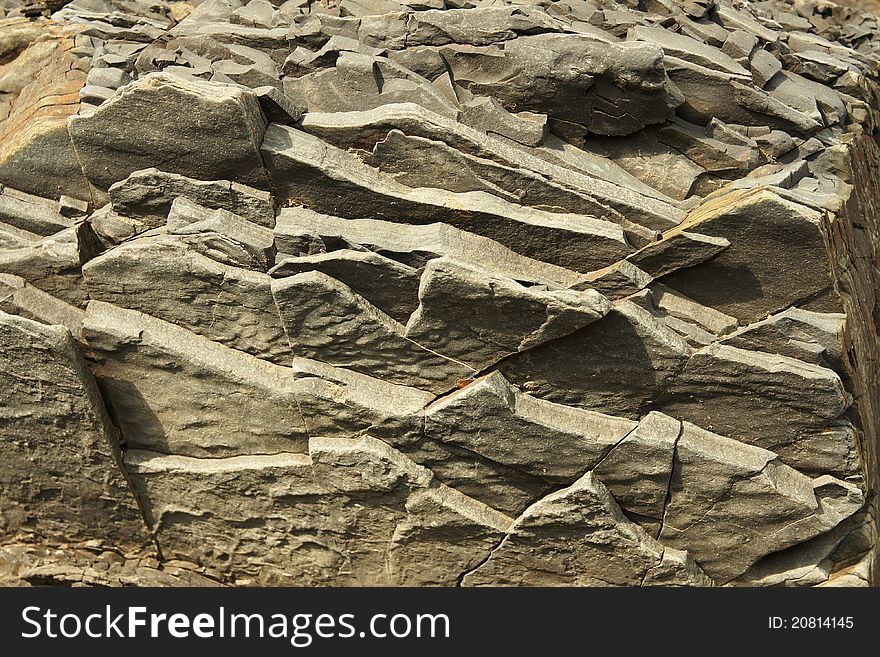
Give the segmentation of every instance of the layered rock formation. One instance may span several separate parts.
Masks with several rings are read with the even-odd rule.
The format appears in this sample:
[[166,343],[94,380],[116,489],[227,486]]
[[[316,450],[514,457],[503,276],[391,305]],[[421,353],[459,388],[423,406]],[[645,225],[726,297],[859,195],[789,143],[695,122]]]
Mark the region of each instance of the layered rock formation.
[[318,585],[865,586],[880,582],[877,506],[880,403],[880,40],[874,16],[824,1],[640,0],[267,0],[0,2],[0,584]]

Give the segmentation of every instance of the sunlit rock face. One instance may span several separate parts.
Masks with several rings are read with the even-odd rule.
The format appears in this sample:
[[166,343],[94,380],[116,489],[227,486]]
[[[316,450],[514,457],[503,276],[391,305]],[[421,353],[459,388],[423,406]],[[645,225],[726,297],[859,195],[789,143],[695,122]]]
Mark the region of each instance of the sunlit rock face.
[[877,586],[877,455],[880,421],[880,86],[880,32],[874,15],[828,3],[709,0],[518,2],[355,0],[209,0],[205,2],[0,0],[0,584],[122,585],[679,586]]

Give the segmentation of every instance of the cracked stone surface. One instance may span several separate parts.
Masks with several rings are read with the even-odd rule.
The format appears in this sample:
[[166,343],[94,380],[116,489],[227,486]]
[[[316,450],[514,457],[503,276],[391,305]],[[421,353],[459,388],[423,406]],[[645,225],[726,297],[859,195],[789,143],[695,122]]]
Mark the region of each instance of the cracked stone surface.
[[792,0],[532,1],[354,0],[0,1],[0,584],[87,586],[877,586],[880,582],[877,500],[880,429],[880,29],[877,18],[853,6]]

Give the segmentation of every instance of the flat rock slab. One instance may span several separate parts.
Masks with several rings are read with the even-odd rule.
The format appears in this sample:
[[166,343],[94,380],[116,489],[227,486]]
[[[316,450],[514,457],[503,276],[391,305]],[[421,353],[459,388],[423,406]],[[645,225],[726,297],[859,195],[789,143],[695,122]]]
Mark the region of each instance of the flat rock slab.
[[714,237],[683,231],[674,233],[666,238],[648,245],[636,252],[627,256],[627,260],[654,278],[659,278],[674,271],[694,266],[713,258],[730,246],[730,242],[722,237]]
[[[359,148],[372,154],[367,160],[393,168],[393,157],[401,153],[392,147],[385,149],[382,144],[390,139],[393,131],[434,146],[431,150],[434,157],[442,156],[445,170],[459,167],[449,175],[452,182],[462,175],[461,166],[472,167],[474,173],[503,183],[507,192],[536,203],[564,207],[570,202],[587,214],[611,221],[619,221],[623,215],[635,223],[664,231],[679,223],[686,214],[668,196],[630,174],[611,160],[580,151],[549,134],[544,148],[522,148],[511,142],[483,132],[450,118],[425,109],[411,102],[384,105],[370,110],[343,112],[308,112],[299,125],[304,131],[317,136],[340,148]],[[414,171],[407,171],[407,179],[417,179],[421,175]],[[391,151],[386,158],[382,156],[382,150]],[[447,148],[439,148],[438,141]]]
[[237,215],[223,209],[211,210],[181,197],[174,201],[168,216],[167,229],[169,234],[181,236],[183,241],[197,251],[221,263],[265,272],[274,264],[275,254],[275,242],[273,232],[267,227],[256,225]]
[[274,278],[281,278],[311,271],[319,271],[340,281],[398,322],[405,324],[418,306],[418,293],[420,281],[420,270],[370,251],[358,251],[351,249],[341,249],[326,253],[283,259],[268,273]]
[[[169,555],[251,578],[262,584],[415,585],[433,583],[450,585],[486,558],[512,520],[433,481],[431,474],[382,442],[368,437],[357,440],[315,438],[310,441],[310,454],[284,454],[216,459],[198,459],[139,451],[129,452],[126,463],[147,504],[147,517]],[[434,510],[430,526],[425,515]],[[205,534],[213,537],[209,545],[204,540]],[[412,568],[417,561],[425,567]]]
[[73,220],[61,214],[50,200],[24,193],[8,187],[2,187],[0,191],[0,221],[19,229],[43,236],[49,236],[73,225]]
[[570,270],[518,254],[497,241],[441,223],[418,225],[403,224],[373,219],[346,219],[316,212],[304,207],[283,208],[279,214],[276,232],[285,231],[310,230],[328,243],[337,243],[341,240],[348,245],[357,244],[416,268],[421,268],[431,259],[442,256],[448,256],[462,262],[480,267],[518,281],[567,287],[581,281],[581,276]]
[[675,451],[675,465],[660,538],[666,545],[686,547],[709,576],[722,583],[739,576],[762,557],[815,537],[831,529],[861,508],[865,498],[856,486],[830,477],[824,477],[814,480],[779,462],[773,452],[723,437],[685,422]]
[[[303,419],[297,407],[292,383],[297,379],[292,369],[270,364],[202,338],[184,329],[135,311],[118,308],[110,304],[94,301],[89,304],[83,327],[83,338],[94,361],[93,369],[103,388],[128,445],[133,448],[200,457],[222,457],[236,455],[307,451],[307,436]],[[227,404],[233,398],[240,413],[229,417]]]
[[595,468],[594,473],[606,486],[624,511],[656,538],[663,517],[673,466],[674,451],[681,432],[681,422],[658,412],[652,412],[639,421],[638,425],[613,447]]
[[[419,391],[397,387],[366,377],[338,371],[326,365],[299,360],[296,367],[280,367],[210,341],[168,323],[131,310],[126,310],[101,302],[90,302],[83,329],[83,337],[94,361],[93,368],[104,389],[128,444],[135,448],[202,458],[222,458],[252,454],[306,453],[308,435],[314,431],[326,436],[350,436],[371,426],[389,421],[396,409],[404,415],[421,408],[427,400]],[[241,412],[233,418],[228,416],[228,400],[233,399]]]
[[821,229],[822,217],[814,210],[782,198],[771,191],[761,189],[728,194],[712,199],[695,209],[682,225],[684,230],[726,239],[731,245],[706,263],[666,275],[662,282],[692,299],[748,323],[764,319],[766,315],[816,297],[829,290],[832,282],[826,249]]
[[227,180],[199,180],[175,173],[171,173],[154,168],[133,171],[128,177],[113,184],[108,191],[114,211],[129,217],[142,218],[149,227],[163,225],[173,202],[177,197],[185,197],[194,202],[209,208],[227,210],[261,226],[274,227],[275,211],[271,193]]
[[91,299],[103,301],[142,312],[170,322],[233,348],[282,365],[289,365],[292,355],[271,292],[271,280],[267,273],[229,265],[206,256],[187,244],[183,237],[172,235],[143,236],[127,242],[90,261],[84,268],[83,275]]
[[20,276],[36,287],[76,307],[83,305],[88,297],[82,278],[82,265],[97,253],[102,246],[88,224],[81,222],[32,244],[11,249],[0,250],[0,272]]
[[278,195],[321,212],[346,218],[368,217],[403,223],[420,224],[443,222],[499,241],[520,254],[584,272],[627,255],[631,249],[620,226],[588,216],[547,212],[517,206],[482,192],[454,193],[432,188],[409,188],[363,163],[352,155],[302,131],[271,123],[262,146],[262,152]]
[[407,337],[443,355],[465,363],[478,372],[506,357],[575,332],[607,314],[612,304],[595,290],[547,290],[528,288],[516,282],[448,258],[430,260],[423,273],[418,295],[420,306],[410,318],[406,328]]
[[[640,586],[649,572],[663,563],[664,547],[626,518],[605,486],[591,473],[587,473],[570,486],[547,496],[530,507],[517,519],[504,539],[485,563],[466,575],[462,581],[464,586],[522,586]],[[680,578],[693,585],[705,585],[709,580],[691,563],[689,568],[682,561],[679,565]]]
[[44,324],[65,326],[75,338],[79,337],[84,313],[83,309],[73,306],[33,286],[21,277],[8,274],[0,274],[0,310],[13,315],[18,315]]
[[791,308],[738,330],[721,343],[739,348],[778,354],[801,360],[832,369],[843,375],[844,370],[842,350],[843,338],[846,316],[841,313],[819,313],[797,308]]
[[24,318],[0,312],[0,491],[4,521],[1,534],[6,540],[20,531],[29,532],[64,543],[89,540],[112,541],[119,547],[138,548],[148,543],[147,529],[122,467],[118,436],[108,417],[96,384],[69,331],[61,326],[49,326]]
[[101,190],[108,190],[110,186],[137,171],[151,167],[160,167],[168,172],[202,180],[229,180],[268,190],[269,182],[258,151],[266,128],[256,95],[240,87],[195,80],[164,73],[150,73],[122,89],[90,115],[71,117],[69,124],[70,134],[83,169],[91,184]]
[[404,326],[381,311],[344,284],[318,270],[272,280],[272,293],[277,304],[292,352],[299,356],[321,360],[338,367],[345,367],[396,383],[441,393],[450,389],[459,381],[474,374],[474,370],[466,365],[436,353],[406,337]]
[[809,460],[809,450],[800,444],[803,437],[819,432],[844,412],[851,401],[838,374],[831,370],[788,357],[713,344],[696,352],[671,387],[668,396],[659,402],[663,411],[678,418],[690,421],[736,439],[777,452],[782,461],[794,467],[803,467]]
[[646,405],[659,398],[687,362],[692,350],[679,335],[662,324],[649,312],[629,301],[622,301],[603,318],[572,334],[509,357],[497,367],[510,382],[525,392],[543,399],[596,411],[638,419]]
[[636,426],[633,421],[560,405],[524,395],[510,385],[500,373],[496,372],[476,381],[427,407],[425,411],[425,434],[431,439],[460,446],[497,463],[549,480],[569,483],[593,467]]

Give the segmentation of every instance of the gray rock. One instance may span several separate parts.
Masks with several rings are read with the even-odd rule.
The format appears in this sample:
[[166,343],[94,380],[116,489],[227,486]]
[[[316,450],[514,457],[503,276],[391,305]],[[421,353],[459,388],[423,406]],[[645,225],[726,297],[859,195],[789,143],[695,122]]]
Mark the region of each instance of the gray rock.
[[[720,129],[709,135],[709,128],[699,128],[681,121],[662,128],[658,131],[658,140],[675,148],[706,171],[721,176],[731,177],[748,173],[766,161],[754,142],[750,143],[734,138],[736,143],[730,143],[731,138]],[[723,125],[716,121],[716,126]]]
[[809,471],[810,450],[800,444],[801,437],[820,431],[843,413],[852,402],[839,376],[833,371],[787,357],[714,344],[696,352],[673,384],[661,405],[663,411],[678,418],[685,419],[727,436],[774,451],[787,464]]
[[73,306],[29,284],[23,277],[6,274],[0,274],[0,310],[7,313],[24,317],[44,324],[64,326],[75,338],[79,338],[84,313],[82,309]]
[[301,118],[303,113],[301,108],[294,104],[293,100],[274,86],[259,86],[252,89],[254,93],[257,97],[261,108],[268,121],[281,124],[294,123]]
[[846,316],[840,313],[818,313],[796,308],[789,309],[743,328],[725,339],[722,343],[734,347],[779,354],[832,369],[843,375],[845,371],[842,361],[843,332]]
[[456,79],[476,95],[494,96],[509,112],[528,111],[546,114],[553,120],[573,124],[583,137],[588,132],[615,135],[628,135],[649,125],[665,121],[682,100],[666,76],[663,64],[663,51],[655,45],[634,42],[609,43],[581,34],[539,34],[506,41],[503,51],[476,51],[465,46],[448,46],[441,50]]
[[406,325],[406,337],[447,357],[466,364],[476,371],[481,371],[511,354],[523,351],[575,332],[607,314],[611,307],[610,302],[594,290],[531,290],[514,281],[447,258],[439,258],[430,261],[425,267],[418,293],[419,306]]
[[[139,451],[129,452],[126,462],[147,504],[147,517],[169,554],[265,584],[319,584],[331,581],[353,585],[422,584],[440,578],[442,584],[457,581],[465,569],[479,563],[510,520],[435,483],[429,470],[419,467],[380,441],[368,438],[356,440],[315,438],[310,441],[310,454],[283,454],[222,459],[198,459]],[[405,557],[416,554],[433,565],[416,573]],[[442,509],[433,525],[426,527],[424,514],[437,505]],[[266,518],[244,532],[234,526]],[[171,497],[167,491],[177,489],[182,493]],[[207,533],[213,537],[210,545],[203,540]],[[256,495],[242,495],[250,489]]]
[[[393,176],[398,182],[414,187],[433,186],[439,180],[444,180],[444,188],[456,192],[486,192],[510,202],[555,212],[573,212],[605,218],[621,226],[627,238],[637,245],[654,239],[654,233],[649,229],[624,217],[613,206],[630,205],[630,199],[639,195],[620,186],[621,197],[607,205],[604,196],[596,198],[594,189],[577,188],[572,185],[547,180],[547,176],[527,170],[518,165],[508,166],[486,158],[471,156],[438,141],[408,136],[398,130],[391,130],[384,139],[373,146],[371,153],[364,158],[365,163]],[[676,215],[675,211],[655,215],[655,208],[663,209],[663,203],[643,196],[644,206],[633,214],[635,219],[665,225],[669,216]],[[561,169],[559,167],[533,157],[540,169]],[[587,178],[568,171],[567,178]],[[585,188],[603,187],[593,182]]]
[[[142,314],[99,302],[90,303],[83,326],[83,338],[94,362],[93,367],[129,447],[199,458],[226,458],[234,456],[308,452],[308,435],[350,437],[374,425],[390,422],[397,412],[405,416],[418,410],[430,399],[423,393],[302,359],[296,360],[293,368],[275,365],[223,346],[168,323]],[[234,398],[240,411],[234,419],[227,416],[228,399]]]
[[821,230],[821,214],[807,207],[784,199],[770,190],[757,189],[731,193],[708,201],[693,211],[681,228],[727,239],[731,245],[715,258],[701,265],[673,273],[663,278],[664,283],[696,301],[748,323],[763,319],[766,315],[827,292],[830,281],[824,241]]
[[650,244],[636,252],[627,256],[627,260],[653,278],[659,278],[674,271],[694,266],[713,258],[730,246],[730,242],[725,238],[684,231],[672,231],[661,240]]
[[832,478],[812,480],[778,461],[774,453],[717,435],[685,422],[677,445],[669,501],[666,507],[660,541],[672,546],[686,546],[697,562],[715,581],[725,582],[739,576],[762,557],[815,537],[833,528],[860,508],[864,500],[861,492],[854,486]]
[[131,78],[125,71],[115,68],[104,67],[106,68],[94,68],[90,69],[86,79],[86,85],[92,85],[111,89],[115,90],[131,82]]
[[676,200],[683,200],[690,196],[698,178],[705,173],[704,169],[689,159],[682,157],[679,151],[659,141],[654,129],[648,128],[628,138],[626,142],[613,138],[591,137],[586,141],[590,150],[605,157],[637,179]]
[[350,155],[300,131],[272,124],[261,148],[276,190],[284,197],[307,204],[317,211],[347,218],[360,218],[365,215],[405,223],[432,223],[442,212],[445,222],[502,242],[523,255],[542,258],[552,263],[582,271],[590,271],[591,265],[616,254],[625,255],[630,249],[620,226],[585,216],[552,213],[520,208],[483,193],[455,194],[431,188],[413,189],[401,185]]
[[167,230],[170,235],[181,236],[183,241],[196,251],[218,262],[232,266],[248,268],[257,271],[266,271],[273,266],[275,257],[274,234],[270,229],[256,225],[226,210],[209,210],[180,196],[173,203],[167,219]]
[[143,547],[149,540],[140,511],[122,469],[118,436],[106,413],[99,391],[68,330],[61,326],[47,326],[28,319],[0,312],[0,453],[3,465],[0,469],[0,500],[4,519],[0,533],[6,542],[22,531],[63,543],[92,540],[112,541],[122,549]]
[[737,320],[730,316],[698,303],[688,298],[674,290],[661,284],[657,283],[651,286],[651,292],[652,300],[656,307],[667,314],[698,325],[716,336],[720,336],[732,332],[737,326]]
[[255,63],[243,64],[227,60],[212,63],[213,74],[210,78],[212,82],[234,84],[253,89],[269,86],[281,87],[281,82],[276,75],[274,63],[270,71]]
[[20,276],[36,287],[74,306],[81,306],[87,298],[81,271],[82,264],[92,258],[102,246],[87,223],[80,223],[72,227],[62,230],[51,236],[29,245],[7,250],[0,250],[0,272]]
[[141,220],[121,215],[113,211],[109,203],[90,214],[86,220],[92,230],[103,245],[107,248],[111,248],[131,238],[148,230],[148,226]]
[[[197,336],[187,330],[137,312],[94,301],[89,304],[83,327],[83,338],[94,361],[93,369],[104,390],[127,444],[132,448],[199,457],[220,457],[307,451],[307,435],[292,385],[298,379],[293,370],[268,363]],[[227,411],[229,398],[234,398],[240,412],[229,418]]]
[[583,289],[590,288],[596,290],[610,299],[622,299],[638,292],[647,286],[653,281],[653,277],[633,264],[628,260],[622,260],[605,268],[586,274],[583,281],[575,286],[575,289]]
[[0,186],[0,221],[19,229],[43,236],[48,236],[73,225],[73,220],[59,212],[52,201],[10,188]]
[[[80,89],[79,94],[80,102],[84,105],[98,106],[113,97],[115,93],[115,89],[101,86],[91,85],[86,85]],[[80,116],[87,115],[87,112],[81,112]]]
[[753,125],[768,125],[799,136],[812,134],[823,128],[823,124],[815,111],[800,102],[793,106],[784,101],[793,101],[792,96],[772,95],[753,86],[751,77],[747,78],[714,70],[673,57],[666,56],[664,63],[669,77],[685,97],[685,104],[678,109],[679,116],[692,123],[704,124],[713,118],[732,124]]
[[266,126],[255,95],[239,87],[186,79],[163,73],[153,73],[140,78],[125,88],[87,117],[70,117],[69,128],[74,147],[90,182],[101,191],[139,170],[158,165],[173,173],[205,180],[227,179],[261,188],[268,188],[269,182],[258,150]]
[[681,422],[658,412],[652,412],[639,421],[638,425],[614,445],[593,470],[594,475],[603,483],[626,514],[656,538],[662,522],[672,473],[675,448],[681,432]]
[[312,111],[319,112],[341,112],[374,108],[390,103],[413,102],[430,111],[455,119],[459,112],[452,102],[432,85],[430,81],[386,58],[367,54],[345,51],[340,52],[334,68],[326,69],[298,77],[284,79],[284,93]]
[[504,539],[485,563],[465,575],[462,581],[464,586],[499,585],[637,586],[642,584],[648,571],[657,567],[663,560],[664,548],[624,516],[606,488],[590,472],[569,487],[549,495],[531,506],[516,520]]
[[555,482],[570,483],[597,464],[635,427],[635,423],[624,419],[551,403],[521,393],[510,385],[499,372],[479,379],[428,406],[425,411],[425,435],[431,439],[459,446],[497,463]]
[[142,219],[150,228],[164,224],[173,200],[181,196],[206,207],[227,210],[259,225],[273,228],[275,220],[274,202],[270,193],[225,180],[199,180],[152,168],[136,171],[123,180],[112,185],[109,190],[110,199],[114,210],[122,215]]
[[343,283],[383,312],[404,325],[419,305],[418,299],[420,276],[418,270],[373,252],[343,249],[325,253],[284,259],[268,273],[274,278],[282,278],[311,271],[319,271]]
[[662,48],[664,53],[706,67],[720,69],[735,75],[747,75],[748,71],[721,50],[705,44],[695,39],[658,27],[637,26],[630,30],[629,39],[656,44]]
[[423,225],[400,224],[374,219],[345,219],[315,212],[304,207],[284,208],[279,215],[276,231],[312,230],[327,243],[343,242],[347,248],[357,244],[415,268],[421,268],[432,258],[445,256],[480,267],[518,281],[567,287],[581,281],[581,276],[567,269],[520,255],[498,242],[439,222]]
[[43,237],[35,233],[17,228],[9,224],[0,222],[0,250],[8,250],[15,249],[32,245],[40,241]]
[[687,362],[691,349],[683,339],[663,325],[648,312],[629,301],[623,301],[603,318],[572,334],[511,357],[500,364],[499,369],[509,381],[527,393],[551,401],[606,413],[636,418],[641,415],[641,410],[659,398]]
[[[530,191],[536,186],[550,187],[543,195],[542,204],[558,205],[563,201],[551,199],[574,193],[581,197],[580,204],[591,202],[589,213],[601,218],[619,222],[624,214],[634,222],[662,230],[676,225],[685,214],[662,194],[632,177],[607,159],[593,156],[569,147],[549,134],[544,149],[525,149],[409,103],[399,103],[367,111],[332,113],[307,113],[302,120],[302,129],[342,148],[358,148],[371,151],[381,142],[387,140],[391,131],[397,129],[408,136],[443,142],[460,153],[503,165],[508,169],[522,169],[520,176],[530,171],[536,173],[525,183],[519,184],[524,200],[531,194],[540,199],[539,191]],[[454,179],[459,174],[446,173]],[[588,206],[574,206],[586,211]],[[577,157],[570,156],[572,151],[577,151]],[[554,184],[549,186],[541,178]]]
[[721,51],[741,63],[745,60],[748,60],[758,44],[758,38],[749,32],[737,29],[732,31],[725,39]]
[[514,520],[447,486],[442,486],[413,493],[406,501],[407,517],[396,526],[392,539],[392,545],[388,553],[391,576],[396,583],[409,586],[457,586],[462,575],[475,567],[488,557]]
[[145,313],[172,323],[230,347],[281,365],[289,365],[291,354],[271,292],[271,280],[268,274],[224,264],[199,253],[180,237],[172,235],[142,236],[127,242],[94,259],[84,267],[83,276],[91,298]]
[[62,194],[59,198],[56,208],[59,214],[68,217],[81,217],[88,214],[89,206],[88,202],[73,198]]
[[459,362],[441,355],[407,338],[404,326],[375,307],[344,284],[317,270],[273,280],[271,287],[292,351],[298,355],[323,361],[333,365],[365,373],[395,383],[440,393],[453,388],[457,381],[473,374],[474,370]]
[[751,56],[750,63],[750,67],[753,79],[758,87],[765,88],[767,84],[778,72],[782,70],[782,65],[777,58],[767,51],[759,48]]
[[527,112],[513,114],[505,110],[493,97],[479,97],[463,104],[459,119],[462,123],[476,129],[501,135],[526,146],[538,146],[544,139],[549,131],[549,127],[546,116]]

